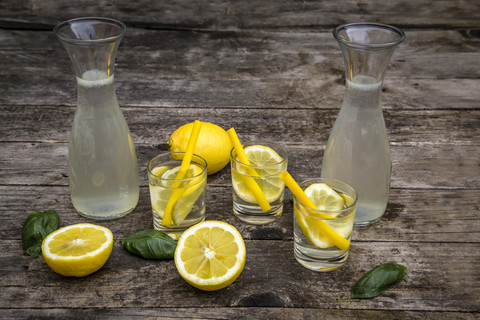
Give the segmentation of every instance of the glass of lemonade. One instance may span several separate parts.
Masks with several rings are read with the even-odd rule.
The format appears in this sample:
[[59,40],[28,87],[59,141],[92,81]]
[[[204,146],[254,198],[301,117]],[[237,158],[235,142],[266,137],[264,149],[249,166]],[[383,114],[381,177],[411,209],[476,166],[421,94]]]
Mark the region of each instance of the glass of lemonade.
[[154,228],[165,232],[171,236],[176,238],[184,231],[191,226],[205,219],[205,212],[207,173],[207,162],[201,157],[194,154],[184,178],[179,179],[178,174],[185,152],[173,152],[159,155],[152,159],[148,165],[148,176]]
[[353,228],[357,199],[357,193],[351,186],[344,182],[339,180],[326,178],[313,178],[304,181],[299,184],[302,189],[310,200],[315,204],[317,210],[310,208],[294,197],[294,252],[296,260],[303,266],[309,269],[317,271],[328,271],[336,269],[342,266],[346,261],[348,256],[349,250],[342,250],[329,240],[324,234],[321,227],[322,222],[329,226],[334,232],[350,241]]
[[[249,165],[241,162],[238,157],[235,149],[232,149],[230,158],[231,162],[232,188],[233,202],[233,211],[235,216],[244,222],[258,225],[270,223],[278,219],[282,215],[283,209],[284,193],[285,185],[279,177],[280,173],[287,170],[288,154],[285,148],[275,143],[263,141],[256,141],[258,142],[247,143],[243,145],[244,150],[250,163]],[[268,210],[264,211],[259,204],[256,193],[252,191],[248,186],[253,182],[257,185],[265,197],[269,205]]]

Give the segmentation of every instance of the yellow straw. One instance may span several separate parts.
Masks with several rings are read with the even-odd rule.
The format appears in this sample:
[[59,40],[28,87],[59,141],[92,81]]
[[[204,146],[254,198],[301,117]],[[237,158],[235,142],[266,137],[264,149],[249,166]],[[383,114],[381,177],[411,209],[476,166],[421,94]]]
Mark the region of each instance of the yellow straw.
[[[271,210],[271,207],[263,192],[256,182],[251,176],[258,176],[257,172],[253,168],[247,167],[247,170],[250,176],[240,175],[242,179],[254,196],[262,210],[264,212]],[[236,133],[234,128],[230,128],[227,132],[230,138],[241,163],[248,165],[251,165],[239,139]]]
[[171,195],[167,204],[162,220],[162,225],[166,226],[170,226],[172,223],[172,213],[174,205],[176,204],[185,190],[183,189],[177,189],[180,185],[182,181],[177,181],[184,179],[189,167],[202,125],[202,122],[195,120],[194,124],[187,146],[180,168],[175,178],[176,181],[169,187],[174,190]]
[[[320,219],[312,219],[312,221],[321,232],[322,232],[324,236],[338,247],[343,250],[347,250],[350,245],[350,241],[337,234],[332,228]],[[299,185],[296,182],[286,170],[279,175],[282,180],[301,203],[313,209],[317,210],[316,206],[313,203],[306,195]],[[328,216],[330,219],[332,217]]]

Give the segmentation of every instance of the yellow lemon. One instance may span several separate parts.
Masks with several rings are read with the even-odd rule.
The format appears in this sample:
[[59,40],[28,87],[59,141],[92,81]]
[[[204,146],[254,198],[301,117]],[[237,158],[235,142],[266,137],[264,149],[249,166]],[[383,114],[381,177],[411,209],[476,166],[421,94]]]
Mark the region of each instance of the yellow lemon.
[[[327,185],[323,183],[315,183],[305,189],[305,193],[310,200],[314,203],[318,210],[327,210],[325,213],[333,217],[337,217],[331,211],[339,210],[345,207],[345,205],[352,205],[353,199],[343,194],[339,194]],[[327,248],[335,245],[317,228],[315,223],[318,217],[312,217],[309,213],[304,210],[300,210],[296,205],[294,209],[297,221],[302,231],[309,241],[314,245],[321,248]],[[354,214],[352,213],[342,218],[336,219],[328,219],[322,220],[328,225],[338,234],[346,239],[351,235],[353,228],[353,224]]]
[[207,291],[212,291],[221,289],[229,285],[235,281],[243,270],[246,256],[246,251],[243,239],[241,235],[236,228],[231,225],[224,222],[216,221],[204,221],[193,226],[186,230],[181,236],[178,242],[174,257],[177,270],[183,279],[196,288]]
[[261,169],[255,168],[255,176],[249,174],[246,166],[238,165],[232,165],[232,185],[237,195],[245,201],[251,203],[258,203],[254,195],[242,178],[242,175],[252,176],[255,180],[264,194],[268,202],[271,203],[278,199],[283,193],[285,185],[279,176],[281,172],[286,169],[286,161],[272,149],[268,147],[260,145],[255,145],[244,148],[244,150],[252,166],[261,167]]
[[102,226],[86,223],[67,226],[59,229],[46,236],[42,243],[42,254],[48,266],[54,271],[64,276],[69,276],[82,277],[90,274],[100,269],[106,262],[111,254],[113,243],[113,237],[112,233],[109,229]]
[[[217,125],[207,122],[203,122],[195,148],[194,153],[204,158],[207,163],[207,169],[208,175],[214,174],[224,168],[228,164],[231,150],[233,146],[229,137],[225,130]],[[182,126],[172,133],[167,142],[168,150],[171,152],[185,152],[193,128],[194,122]]]

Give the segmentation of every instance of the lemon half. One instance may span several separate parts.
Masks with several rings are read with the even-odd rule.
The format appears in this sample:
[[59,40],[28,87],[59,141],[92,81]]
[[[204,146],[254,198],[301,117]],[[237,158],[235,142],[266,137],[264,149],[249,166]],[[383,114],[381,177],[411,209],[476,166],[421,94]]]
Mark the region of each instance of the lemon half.
[[90,274],[100,269],[106,262],[111,254],[113,243],[113,237],[112,233],[109,229],[102,226],[86,223],[67,226],[59,229],[50,234],[43,240],[42,247],[42,254],[48,266],[54,271],[64,276],[69,276],[82,277]]
[[212,291],[221,289],[229,285],[235,281],[241,273],[244,267],[246,255],[245,245],[242,237],[235,227],[224,222],[216,221],[204,221],[193,226],[186,230],[181,236],[178,242],[174,257],[177,270],[183,279],[196,288],[207,291]]

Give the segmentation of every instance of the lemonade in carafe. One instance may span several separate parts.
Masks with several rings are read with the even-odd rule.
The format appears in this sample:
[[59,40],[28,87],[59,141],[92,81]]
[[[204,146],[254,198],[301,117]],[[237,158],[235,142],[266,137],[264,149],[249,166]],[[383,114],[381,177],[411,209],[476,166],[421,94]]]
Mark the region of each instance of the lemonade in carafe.
[[355,188],[358,195],[358,201],[355,218],[355,226],[366,226],[380,220],[386,210],[390,185],[391,163],[388,138],[381,107],[381,96],[384,73],[395,48],[404,40],[405,36],[401,30],[391,26],[375,23],[354,23],[336,27],[333,33],[342,50],[345,66],[346,83],[344,99],[342,106],[327,143],[323,160],[321,176],[343,180]]
[[126,26],[119,21],[105,18],[79,18],[60,23],[54,28],[54,32],[66,49],[74,66],[77,82],[77,107],[70,136],[68,152],[68,169],[71,198],[74,207],[80,215],[90,218],[100,220],[114,219],[126,215],[136,207],[139,197],[138,167],[134,147],[127,124],[120,109],[115,93],[113,72],[116,51],[121,40],[126,31]]

